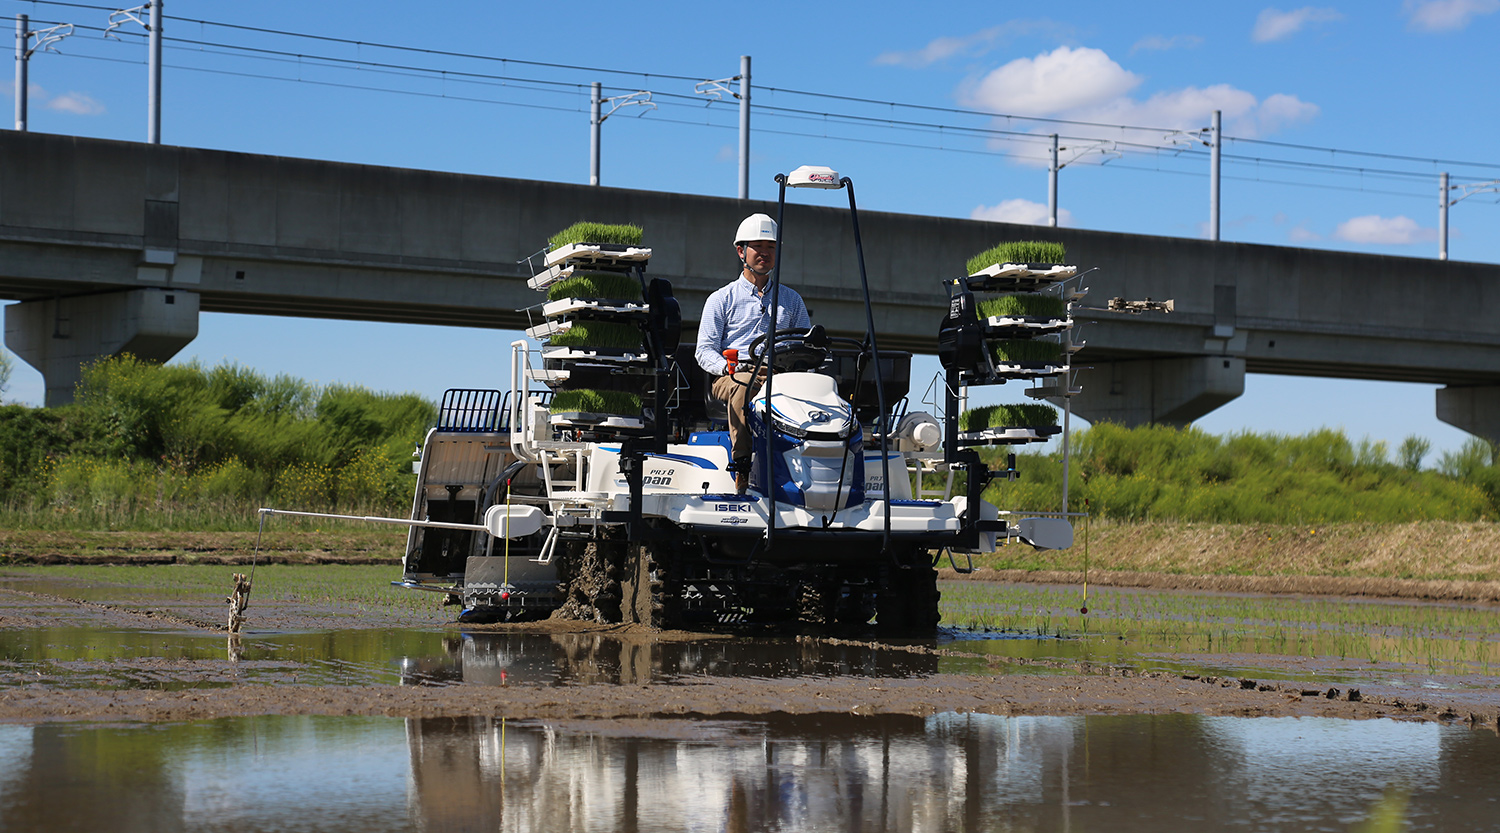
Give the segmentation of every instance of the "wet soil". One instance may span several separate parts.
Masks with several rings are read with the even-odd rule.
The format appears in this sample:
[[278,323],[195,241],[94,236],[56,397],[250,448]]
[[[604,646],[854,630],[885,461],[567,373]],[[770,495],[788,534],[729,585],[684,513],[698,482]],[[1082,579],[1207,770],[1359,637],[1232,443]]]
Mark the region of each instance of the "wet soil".
[[[1248,593],[1489,602],[1500,601],[1500,582],[1487,581],[1427,580],[1353,576],[1287,575],[1283,576],[1174,574],[1117,570],[1092,570],[1086,576],[1092,585],[1160,590],[1191,590],[1224,593]],[[1082,583],[1084,576],[1082,571],[991,569],[981,567],[968,574],[960,574],[950,568],[939,570],[939,579],[1070,585]]]
[[[223,611],[214,605],[85,600],[37,590],[0,589],[0,628],[15,630],[84,627],[106,632],[113,628],[224,635],[227,658],[215,661],[138,658],[128,661],[173,683],[157,688],[57,685],[19,663],[0,661],[0,723],[75,720],[175,721],[250,715],[378,715],[408,717],[481,716],[546,719],[617,719],[665,716],[722,717],[782,714],[927,715],[944,712],[1058,716],[1179,713],[1234,716],[1390,717],[1462,722],[1494,729],[1500,726],[1500,696],[1493,685],[1435,690],[1394,676],[1390,684],[1354,688],[1294,682],[1319,670],[1317,660],[1255,656],[1258,679],[1151,671],[1094,663],[987,656],[966,647],[962,640],[904,644],[810,634],[786,638],[811,651],[852,646],[867,656],[933,658],[927,672],[872,677],[833,673],[771,678],[750,669],[751,676],[679,676],[664,681],[650,674],[574,675],[568,683],[453,684],[309,685],[294,681],[247,683],[235,659],[236,643],[216,620]],[[363,613],[356,620],[316,606],[269,604],[253,609],[251,640],[276,632],[421,628],[458,635],[447,610],[435,607],[428,617]],[[610,644],[614,657],[633,656],[648,666],[667,644],[721,644],[737,636],[654,630],[642,625],[601,625],[573,620],[463,628],[469,634],[594,634]],[[123,661],[81,659],[68,663],[69,675],[107,677]],[[937,673],[937,659],[960,660],[963,673]],[[598,660],[586,652],[569,660],[585,668]]]

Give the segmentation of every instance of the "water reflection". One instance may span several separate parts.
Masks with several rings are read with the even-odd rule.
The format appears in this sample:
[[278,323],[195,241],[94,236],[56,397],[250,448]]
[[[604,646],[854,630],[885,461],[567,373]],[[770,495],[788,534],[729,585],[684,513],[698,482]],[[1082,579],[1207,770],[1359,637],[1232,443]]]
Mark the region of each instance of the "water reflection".
[[762,638],[672,640],[593,633],[542,634],[509,632],[472,632],[446,640],[443,652],[402,658],[402,683],[412,685],[463,683],[487,685],[538,684],[623,684],[672,683],[700,677],[772,678],[851,676],[894,678],[925,676],[939,672],[938,656],[874,643],[832,643],[814,639]]
[[1062,718],[942,714],[934,717],[783,716],[747,721],[652,720],[593,722],[500,721],[488,718],[250,718],[162,725],[0,726],[0,829],[223,830],[358,829],[364,831],[409,830],[1075,830],[1106,829],[1123,833],[1204,825],[1211,829],[1345,830],[1360,821],[1390,785],[1410,791],[1409,830],[1493,830],[1500,813],[1492,788],[1500,779],[1500,741],[1491,733],[1431,724],[1313,719],[1208,718],[1186,715]]

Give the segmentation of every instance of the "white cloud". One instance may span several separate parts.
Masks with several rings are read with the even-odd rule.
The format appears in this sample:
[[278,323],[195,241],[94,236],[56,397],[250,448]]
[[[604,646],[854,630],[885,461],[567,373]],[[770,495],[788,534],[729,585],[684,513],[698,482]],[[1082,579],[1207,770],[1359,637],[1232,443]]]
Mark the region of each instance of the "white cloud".
[[1077,109],[1100,105],[1118,98],[1141,83],[1142,78],[1124,69],[1101,50],[1085,47],[1076,49],[1065,46],[1033,58],[1016,59],[990,72],[967,89],[960,91],[961,99],[969,106],[1020,115],[1046,116]]
[[1408,16],[1408,28],[1418,30],[1432,32],[1450,31],[1464,28],[1476,17],[1500,11],[1500,0],[1405,0],[1402,12]]
[[1299,32],[1310,24],[1340,20],[1344,16],[1333,8],[1304,7],[1299,9],[1284,12],[1274,8],[1267,8],[1260,13],[1252,32],[1252,40],[1257,43],[1264,43],[1285,39]]
[[1180,35],[1171,37],[1156,35],[1152,35],[1141,39],[1134,44],[1130,51],[1132,55],[1139,51],[1164,51],[1182,48],[1190,49],[1200,46],[1203,42],[1203,38],[1196,35]]
[[[29,83],[27,87],[29,100],[34,101],[40,100],[46,98],[47,94],[44,88],[37,84],[33,83]],[[7,97],[14,98],[16,85],[13,81],[6,81],[0,88]]]
[[1333,234],[1334,238],[1348,242],[1369,244],[1408,245],[1436,240],[1437,230],[1422,227],[1415,221],[1404,215],[1388,218],[1377,215],[1365,215],[1352,218],[1340,224]]
[[893,51],[882,53],[874,59],[874,64],[921,68],[957,56],[978,57],[1017,37],[1042,37],[1055,41],[1070,37],[1073,27],[1047,20],[1016,20],[964,35],[938,37],[921,49],[912,51]]
[[102,103],[87,94],[74,91],[70,91],[46,102],[44,106],[48,109],[79,115],[98,115],[105,112],[105,108]]
[[[1106,161],[1116,140],[1172,146],[1183,141],[1182,133],[1193,133],[1207,128],[1214,110],[1222,111],[1226,135],[1253,139],[1317,117],[1320,108],[1291,94],[1277,93],[1260,100],[1253,94],[1226,84],[1161,91],[1143,100],[1128,94],[1143,81],[1098,49],[1061,47],[1033,58],[1016,59],[959,88],[956,95],[962,104],[983,111],[1105,124],[1143,126],[1162,129],[1163,133],[1068,125],[1067,132],[1076,137],[1068,161]],[[1044,165],[1048,154],[1042,144],[1015,146],[996,139],[994,147],[1005,147],[1021,164]],[[1076,153],[1089,148],[1106,152],[1077,160]]]
[[1299,223],[1298,225],[1289,230],[1287,236],[1289,241],[1297,243],[1314,242],[1322,240],[1322,236],[1307,228],[1304,223]]
[[[1047,225],[1049,221],[1049,206],[1018,198],[1003,201],[993,206],[977,206],[970,214],[971,219],[1029,225]],[[1066,209],[1058,207],[1058,221],[1060,226],[1072,226],[1072,214]]]

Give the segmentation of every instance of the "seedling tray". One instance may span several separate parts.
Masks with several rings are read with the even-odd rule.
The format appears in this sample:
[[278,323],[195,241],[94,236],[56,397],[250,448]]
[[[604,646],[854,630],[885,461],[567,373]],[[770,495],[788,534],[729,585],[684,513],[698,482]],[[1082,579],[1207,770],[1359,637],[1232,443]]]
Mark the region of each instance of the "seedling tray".
[[653,250],[648,248],[615,244],[577,243],[566,245],[548,252],[545,257],[544,264],[547,268],[560,265],[628,266],[635,263],[641,263],[650,259]]

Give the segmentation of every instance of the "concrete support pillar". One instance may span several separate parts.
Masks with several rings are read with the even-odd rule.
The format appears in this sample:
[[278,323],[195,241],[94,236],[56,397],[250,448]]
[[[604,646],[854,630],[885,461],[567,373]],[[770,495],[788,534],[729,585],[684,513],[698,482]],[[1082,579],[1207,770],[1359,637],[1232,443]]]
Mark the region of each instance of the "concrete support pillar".
[[1184,426],[1242,395],[1244,391],[1245,365],[1243,358],[1221,356],[1198,357],[1090,363],[1092,369],[1077,376],[1083,391],[1072,402],[1072,412],[1092,422],[1110,422],[1128,426],[1155,424]]
[[100,358],[129,352],[143,359],[166,362],[195,338],[198,332],[199,300],[197,293],[170,289],[146,288],[23,302],[5,307],[5,345],[44,375],[46,407],[72,403],[74,390],[81,377],[81,365]]
[[1500,386],[1475,386],[1463,387],[1447,386],[1436,391],[1436,414],[1440,421],[1444,422],[1492,443],[1500,443]]

